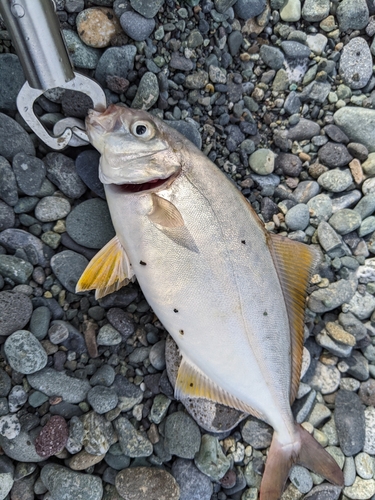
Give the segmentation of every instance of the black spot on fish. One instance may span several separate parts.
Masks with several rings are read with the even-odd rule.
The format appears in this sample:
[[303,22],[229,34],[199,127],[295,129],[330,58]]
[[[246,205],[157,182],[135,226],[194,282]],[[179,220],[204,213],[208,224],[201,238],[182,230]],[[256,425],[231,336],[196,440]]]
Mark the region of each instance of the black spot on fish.
[[242,245],[243,244],[246,244],[246,241],[245,240],[241,240]]
[[269,316],[268,315],[267,311],[264,311],[263,315],[265,316]]
[[141,265],[146,266],[147,264],[141,260],[139,263]]
[[193,387],[194,384],[192,383],[190,383],[190,387]]
[[184,330],[179,330],[179,333],[182,335],[184,335]]
[[173,311],[176,313],[178,313],[178,311],[175,307]]

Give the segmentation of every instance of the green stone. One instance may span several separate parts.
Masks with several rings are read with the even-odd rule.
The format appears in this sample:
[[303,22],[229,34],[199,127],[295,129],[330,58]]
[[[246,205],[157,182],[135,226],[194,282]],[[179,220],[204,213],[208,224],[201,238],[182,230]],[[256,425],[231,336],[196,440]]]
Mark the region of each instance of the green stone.
[[215,481],[219,481],[230,468],[230,461],[224,454],[217,438],[210,435],[206,434],[202,436],[200,449],[195,458],[195,464],[199,470]]

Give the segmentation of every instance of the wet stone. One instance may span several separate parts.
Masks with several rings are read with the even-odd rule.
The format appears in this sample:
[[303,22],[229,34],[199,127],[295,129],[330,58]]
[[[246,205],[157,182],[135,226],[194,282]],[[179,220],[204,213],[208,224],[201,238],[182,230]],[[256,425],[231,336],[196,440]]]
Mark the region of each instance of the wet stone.
[[338,234],[343,235],[347,234],[355,230],[360,227],[361,223],[361,218],[359,214],[353,210],[347,209],[342,209],[333,214],[331,218],[329,219],[329,223],[334,229]]
[[34,442],[36,438],[40,431],[39,427],[28,432],[23,430],[14,438],[10,440],[0,435],[0,445],[5,453],[8,457],[21,462],[39,462],[45,460],[36,453]]
[[83,425],[83,436],[82,443],[86,452],[95,455],[101,455],[107,453],[111,445],[113,445],[116,441],[116,435],[112,423],[108,421],[102,416],[93,411],[89,412],[81,417],[81,421]]
[[134,66],[134,59],[137,51],[135,45],[124,45],[126,46],[108,48],[101,57],[96,68],[95,78],[102,86],[106,86],[107,77],[114,75],[120,77],[127,78],[129,71],[133,70]]
[[31,374],[37,372],[46,366],[48,358],[46,353],[42,346],[32,333],[26,330],[18,330],[10,335],[7,339],[4,346],[6,356],[11,367],[18,372],[25,374]]
[[50,196],[42,198],[35,208],[35,216],[39,221],[43,222],[47,222],[56,221],[65,217],[70,213],[71,207],[69,201],[64,198],[57,196]]
[[60,452],[65,447],[68,437],[68,427],[65,419],[57,415],[53,415],[40,432],[35,442],[35,448],[38,455],[44,458],[47,458]]
[[44,466],[41,472],[41,478],[44,484],[48,489],[55,500],[65,500],[68,498],[79,498],[82,500],[101,500],[103,493],[103,488],[101,479],[97,476],[76,472],[60,465],[50,463]]
[[32,313],[32,302],[25,294],[9,291],[2,291],[0,294],[0,335],[5,336],[9,335],[18,330],[22,329],[28,322]]
[[349,162],[353,159],[344,144],[340,144],[332,142],[328,142],[320,148],[318,153],[319,159],[323,164],[330,168],[343,167],[349,164]]
[[104,199],[105,199],[105,194],[103,185],[99,179],[98,173],[100,153],[95,150],[85,150],[80,153],[75,160],[75,164],[76,170],[79,176],[89,189],[90,189],[97,195]]
[[169,65],[171,68],[176,69],[182,71],[191,71],[193,68],[193,64],[191,60],[187,58],[176,52],[173,52],[171,56],[171,61],[170,59]]
[[88,402],[97,413],[102,414],[107,412],[116,407],[118,401],[118,397],[116,393],[113,389],[103,386],[97,385],[88,392],[87,397]]
[[22,152],[15,155],[12,163],[13,169],[17,182],[18,186],[24,194],[31,196],[37,195],[41,187],[46,175],[46,169],[42,160],[34,156]]
[[120,23],[122,28],[127,35],[131,38],[136,41],[143,41],[147,39],[155,28],[155,20],[146,18],[136,12],[129,11],[124,13],[120,18]]
[[99,60],[101,53],[101,51],[95,48],[89,46],[82,42],[80,38],[76,32],[72,30],[64,29],[62,31],[69,54],[75,68],[95,69]]
[[365,419],[364,408],[358,396],[353,392],[340,390],[336,396],[334,417],[341,449],[345,455],[352,456],[363,450],[365,439]]
[[349,169],[333,169],[320,175],[318,179],[318,183],[325,189],[331,192],[336,193],[344,191],[352,184],[353,180],[351,173]]
[[132,457],[146,457],[152,454],[153,448],[151,442],[138,431],[134,427],[126,417],[120,417],[114,422],[114,426],[117,432],[122,452],[127,456]]
[[180,500],[190,500],[194,498],[201,500],[210,500],[213,490],[212,483],[208,477],[197,469],[192,461],[180,458],[174,461],[171,472],[178,484],[180,489]]
[[90,47],[99,48],[107,47],[110,43],[112,38],[121,32],[121,28],[117,19],[114,15],[112,9],[96,7],[86,9],[79,13],[76,20],[77,30],[79,36],[84,43]]
[[185,458],[190,459],[194,458],[195,454],[199,449],[201,438],[199,428],[192,418],[185,413],[180,411],[167,416],[165,423],[165,445],[171,454],[175,455],[181,458]]
[[70,250],[65,250],[52,257],[51,262],[51,266],[54,273],[63,286],[70,292],[75,293],[77,283],[79,279],[89,262],[84,256]]
[[254,417],[249,417],[242,426],[241,433],[244,441],[252,446],[256,449],[264,449],[270,446],[272,437],[272,429],[270,426]]
[[151,72],[147,72],[143,75],[138,87],[137,92],[134,99],[132,103],[132,108],[148,110],[157,102],[159,95],[159,86],[158,81],[156,75]]
[[69,198],[74,198],[72,199],[80,198],[86,190],[86,186],[82,182],[75,169],[74,161],[72,159],[61,153],[48,153],[44,160],[47,170],[47,178],[54,184]]
[[230,468],[230,461],[224,454],[217,438],[210,435],[206,434],[202,436],[201,444],[199,450],[195,457],[195,464],[199,470],[211,479],[217,481],[223,477]]
[[148,467],[133,467],[120,471],[117,475],[115,481],[116,489],[124,500],[148,500],[154,495],[159,500],[178,500],[181,498],[179,488],[177,483],[171,474],[164,470]]
[[0,112],[0,155],[8,159],[12,159],[17,153],[23,152],[30,155],[35,155],[35,148],[29,135],[16,121],[4,114]]
[[310,139],[316,135],[319,135],[320,131],[319,125],[313,121],[301,118],[297,125],[288,130],[288,139],[295,141],[299,141],[306,140]]

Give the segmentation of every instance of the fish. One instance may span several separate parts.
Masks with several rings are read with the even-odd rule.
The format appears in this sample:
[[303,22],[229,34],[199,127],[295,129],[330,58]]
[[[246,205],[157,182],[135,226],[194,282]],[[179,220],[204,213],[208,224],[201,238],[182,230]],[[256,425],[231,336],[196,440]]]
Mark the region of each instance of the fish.
[[91,143],[100,153],[99,176],[103,184],[116,235],[91,261],[77,283],[77,292],[95,289],[97,299],[117,290],[136,278],[149,304],[178,346],[182,358],[175,387],[176,399],[182,395],[205,398],[250,414],[272,426],[274,430],[260,489],[260,500],[276,500],[281,497],[292,464],[300,464],[321,475],[335,485],[343,486],[343,474],[335,460],[305,429],[294,421],[291,408],[298,390],[302,360],[305,304],[308,284],[317,257],[311,247],[268,232],[250,204],[226,175],[186,138],[149,112],[112,104],[105,112],[90,111],[86,120],[87,133]]

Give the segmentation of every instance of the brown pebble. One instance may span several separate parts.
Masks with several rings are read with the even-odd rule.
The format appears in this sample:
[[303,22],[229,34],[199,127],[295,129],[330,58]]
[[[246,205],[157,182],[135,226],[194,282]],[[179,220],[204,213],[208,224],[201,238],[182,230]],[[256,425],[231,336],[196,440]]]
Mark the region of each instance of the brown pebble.
[[375,381],[374,379],[370,379],[366,381],[361,383],[360,388],[358,394],[360,398],[363,403],[370,406],[374,406],[375,404]]
[[106,454],[98,455],[94,455],[90,454],[84,450],[75,455],[70,459],[68,463],[69,467],[73,470],[84,470],[102,461]]
[[90,320],[85,320],[83,323],[83,332],[88,352],[91,358],[95,358],[98,357],[98,351],[96,339],[96,334],[98,330],[98,325]]
[[120,471],[115,478],[115,485],[118,492],[125,500],[150,500],[156,498],[159,500],[178,500],[180,496],[179,486],[171,474],[164,470],[148,467],[132,467]]
[[125,78],[114,75],[108,75],[106,80],[107,86],[111,91],[120,94],[125,93],[129,86],[129,81]]
[[44,458],[47,458],[60,452],[65,447],[69,434],[68,427],[64,418],[58,415],[53,415],[50,419],[48,423],[44,426],[35,441],[35,449],[38,455]]
[[49,399],[50,406],[51,405],[55,405],[60,403],[61,401],[62,403],[62,397],[60,396],[51,396]]
[[355,158],[349,163],[349,167],[352,174],[354,180],[357,185],[360,185],[364,180],[364,176],[361,164],[359,160]]
[[308,169],[308,171],[309,175],[315,179],[317,179],[320,175],[329,170],[328,167],[325,166],[319,163],[315,163],[311,165],[310,165]]
[[303,162],[307,161],[307,162],[311,161],[311,156],[308,154],[304,152],[300,152],[298,156],[299,156],[300,160]]
[[108,47],[111,43],[111,39],[122,32],[121,26],[112,9],[99,7],[84,9],[78,15],[76,21],[78,34],[83,42],[87,45],[92,47],[101,48]]

